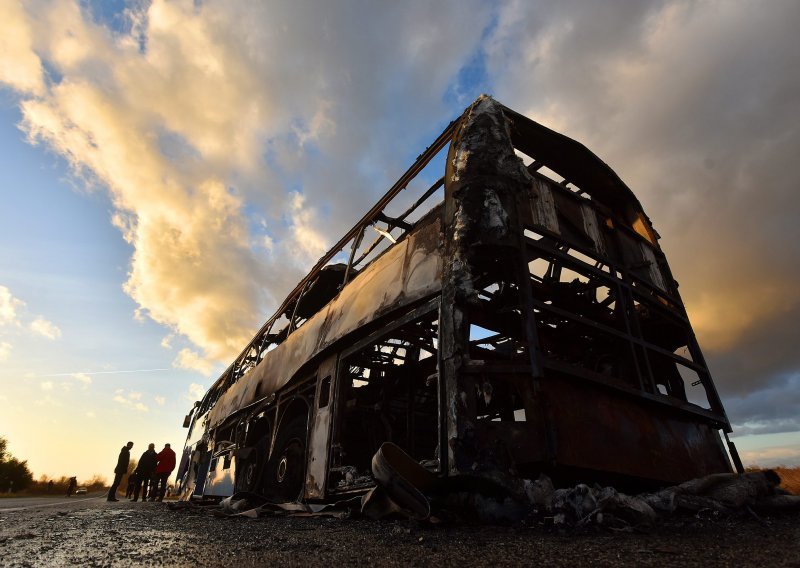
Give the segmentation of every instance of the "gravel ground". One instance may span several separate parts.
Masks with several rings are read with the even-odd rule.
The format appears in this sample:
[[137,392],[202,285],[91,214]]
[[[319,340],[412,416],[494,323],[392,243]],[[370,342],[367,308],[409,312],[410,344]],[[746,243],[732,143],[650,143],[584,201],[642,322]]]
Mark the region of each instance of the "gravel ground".
[[110,503],[100,499],[61,506],[0,513],[0,566],[199,566],[308,565],[419,565],[516,566],[520,565],[587,566],[791,566],[800,567],[800,514],[788,514],[757,518],[747,514],[726,518],[673,517],[649,532],[616,532],[596,527],[568,532],[542,526],[518,527],[451,525],[430,526],[404,521],[371,521],[363,519],[299,518],[216,518],[206,511],[170,510],[165,503]]

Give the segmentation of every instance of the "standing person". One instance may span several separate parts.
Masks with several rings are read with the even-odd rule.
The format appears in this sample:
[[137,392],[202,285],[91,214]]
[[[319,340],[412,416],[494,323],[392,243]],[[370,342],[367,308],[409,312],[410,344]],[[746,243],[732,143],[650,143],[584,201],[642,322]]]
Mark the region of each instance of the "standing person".
[[134,446],[133,442],[129,441],[121,450],[118,459],[117,465],[114,471],[115,475],[114,480],[108,492],[107,501],[119,501],[116,497],[116,492],[123,476],[127,471],[130,459],[130,449]]
[[157,464],[157,455],[154,449],[154,444],[150,443],[147,450],[140,457],[136,471],[138,474],[138,479],[135,486],[132,501],[137,501],[141,490],[142,493],[142,501],[146,501],[148,492],[148,486]]
[[167,481],[176,464],[176,454],[171,448],[169,443],[166,443],[163,450],[157,454],[158,463],[155,470],[153,491],[151,493],[150,502],[155,500],[162,501],[166,490]]
[[70,497],[74,492],[77,486],[77,482],[76,477],[71,477],[69,480],[67,491],[67,496]]

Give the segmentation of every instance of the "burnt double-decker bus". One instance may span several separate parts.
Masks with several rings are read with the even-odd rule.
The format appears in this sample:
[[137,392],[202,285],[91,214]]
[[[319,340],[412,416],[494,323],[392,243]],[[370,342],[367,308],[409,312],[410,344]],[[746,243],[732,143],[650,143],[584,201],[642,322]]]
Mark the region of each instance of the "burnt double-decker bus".
[[[519,114],[483,95],[452,123],[388,191],[307,274],[187,417],[188,434],[179,479],[184,498],[223,497],[244,490],[278,501],[321,501],[341,499],[374,486],[370,460],[385,441],[394,443],[430,472],[442,478],[460,476],[533,478],[545,472],[558,484],[589,480],[640,487],[681,482],[694,477],[742,468],[735,449],[726,436],[732,430],[691,326],[655,230],[634,194],[606,164],[581,144]],[[410,188],[437,166],[444,174],[411,203]]]

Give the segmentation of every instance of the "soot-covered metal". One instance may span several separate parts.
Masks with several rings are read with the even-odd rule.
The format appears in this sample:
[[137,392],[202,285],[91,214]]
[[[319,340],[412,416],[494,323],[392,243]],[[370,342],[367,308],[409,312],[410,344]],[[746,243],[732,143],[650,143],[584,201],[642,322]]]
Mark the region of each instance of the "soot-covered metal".
[[[375,206],[317,263],[188,416],[189,432],[179,476],[184,498],[225,497],[244,490],[274,501],[328,502],[363,494],[375,488],[382,447],[419,465],[427,486],[471,478],[511,489],[544,473],[558,485],[592,481],[639,488],[672,484],[732,469],[729,454],[741,472],[735,448],[722,444],[731,428],[702,355],[656,233],[634,194],[608,166],[582,145],[482,96],[449,126]],[[445,174],[404,210],[395,211],[402,192],[426,177],[446,148]]]

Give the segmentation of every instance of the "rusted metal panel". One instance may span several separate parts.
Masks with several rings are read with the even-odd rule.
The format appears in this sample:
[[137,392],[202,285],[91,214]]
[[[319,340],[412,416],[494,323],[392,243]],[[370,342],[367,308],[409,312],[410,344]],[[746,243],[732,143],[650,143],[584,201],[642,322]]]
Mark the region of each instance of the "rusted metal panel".
[[730,471],[731,467],[720,446],[719,435],[715,429],[688,416],[641,403],[633,398],[588,384],[564,380],[546,382],[543,388],[555,423],[556,461],[564,466],[616,474],[664,483],[676,483],[714,473]]

